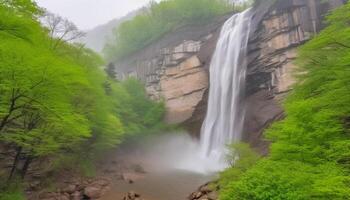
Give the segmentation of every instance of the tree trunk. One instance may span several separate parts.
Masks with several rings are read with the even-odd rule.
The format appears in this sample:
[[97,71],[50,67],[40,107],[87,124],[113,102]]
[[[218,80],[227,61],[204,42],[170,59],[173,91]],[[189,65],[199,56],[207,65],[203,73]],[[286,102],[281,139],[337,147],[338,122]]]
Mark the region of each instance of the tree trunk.
[[26,175],[30,165],[33,159],[31,156],[28,156],[26,159],[26,160],[21,171],[21,178],[24,179],[25,175]]
[[10,174],[8,178],[8,181],[11,181],[17,170],[17,166],[19,161],[20,155],[22,152],[22,147],[17,147],[16,150],[16,152],[17,150],[16,155],[13,162]]

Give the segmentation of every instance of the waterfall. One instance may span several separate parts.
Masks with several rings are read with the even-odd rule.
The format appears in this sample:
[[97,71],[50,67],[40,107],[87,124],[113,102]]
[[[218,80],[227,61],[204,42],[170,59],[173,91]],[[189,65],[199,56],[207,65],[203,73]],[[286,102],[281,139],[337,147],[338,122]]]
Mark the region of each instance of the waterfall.
[[200,142],[186,138],[176,136],[164,147],[162,151],[167,152],[167,148],[171,152],[176,152],[170,156],[169,155],[171,166],[177,169],[192,171],[200,173],[210,173],[222,170],[228,166],[225,157],[227,144],[236,142],[240,140],[243,126],[244,114],[243,106],[240,98],[243,94],[246,74],[246,55],[249,36],[252,12],[249,9],[241,13],[236,14],[226,21],[222,28],[210,66],[210,87],[209,92],[208,107],[205,120],[202,125]]
[[236,142],[240,140],[243,124],[244,117],[243,106],[240,101],[244,87],[246,72],[246,57],[247,47],[250,29],[251,17],[250,9],[240,13],[236,14],[226,21],[222,28],[218,41],[215,52],[212,59],[210,67],[210,84],[208,106],[206,117],[201,130],[201,151],[204,156],[208,158],[218,159],[223,157],[227,144]]

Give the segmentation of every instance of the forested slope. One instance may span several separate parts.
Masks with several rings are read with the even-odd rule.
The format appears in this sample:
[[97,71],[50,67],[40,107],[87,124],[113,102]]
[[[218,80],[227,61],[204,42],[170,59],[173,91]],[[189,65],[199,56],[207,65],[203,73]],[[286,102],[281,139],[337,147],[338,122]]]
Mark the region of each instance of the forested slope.
[[[0,170],[1,190],[5,190],[15,180],[24,178],[33,163],[41,159],[46,159],[50,162],[54,162],[56,169],[73,166],[78,170],[85,161],[93,162],[93,155],[116,146],[127,136],[143,132],[149,132],[162,126],[163,105],[149,100],[144,90],[143,85],[133,79],[122,82],[117,82],[108,78],[102,69],[103,61],[98,55],[79,44],[71,44],[50,36],[49,30],[39,23],[39,17],[45,13],[30,0],[0,0],[0,145],[13,150],[15,154],[10,154],[5,158],[12,160],[11,166],[6,166]],[[15,196],[7,196],[3,191],[0,195],[0,199],[15,199]]]
[[276,123],[266,131],[266,138],[272,142],[269,157],[260,159],[245,146],[239,146],[233,156],[240,156],[240,160],[236,163],[234,167],[221,174],[221,185],[220,200],[240,199],[259,200],[282,199],[301,199],[305,200],[316,199],[350,199],[349,174],[350,130],[349,123],[350,109],[349,105],[350,99],[350,28],[349,24],[350,14],[350,3],[330,14],[327,18],[327,28],[305,45],[299,49],[297,65],[301,68],[295,75],[300,79],[294,90],[284,103],[286,114],[285,120]]
[[121,59],[143,48],[162,37],[165,34],[185,25],[198,24],[208,24],[215,16],[219,16],[234,10],[241,10],[245,5],[234,7],[232,5],[229,1],[219,0],[169,0],[167,1],[161,1],[160,3],[152,2],[147,9],[133,18],[133,19],[122,23],[118,28],[114,30],[114,37],[106,45],[104,49],[105,56],[109,61]]

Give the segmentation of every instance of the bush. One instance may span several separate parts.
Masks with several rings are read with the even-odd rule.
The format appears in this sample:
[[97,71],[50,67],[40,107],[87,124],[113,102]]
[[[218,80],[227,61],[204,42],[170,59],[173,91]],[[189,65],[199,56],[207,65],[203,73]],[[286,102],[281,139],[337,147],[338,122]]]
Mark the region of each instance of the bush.
[[327,164],[316,167],[301,162],[285,161],[278,161],[262,160],[253,168],[246,173],[237,181],[232,181],[221,191],[220,198],[222,200],[248,200],[269,200],[273,199],[288,200],[337,199],[346,199],[350,198],[349,189],[347,186],[349,179],[338,167],[332,164]]
[[229,153],[227,156],[227,161],[231,164],[231,168],[228,169],[220,173],[219,185],[222,190],[227,190],[228,185],[233,181],[237,181],[244,173],[245,172],[256,164],[260,158],[260,156],[252,149],[251,149],[249,145],[244,143],[239,143],[235,144],[229,145]]

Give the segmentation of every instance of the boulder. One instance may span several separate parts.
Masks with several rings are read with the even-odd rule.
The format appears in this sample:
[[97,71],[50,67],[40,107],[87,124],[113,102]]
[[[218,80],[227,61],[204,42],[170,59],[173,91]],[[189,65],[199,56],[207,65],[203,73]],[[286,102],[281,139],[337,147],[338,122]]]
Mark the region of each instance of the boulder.
[[84,190],[84,195],[85,195],[90,198],[92,199],[96,199],[101,197],[102,195],[102,189],[101,187],[91,186],[87,186]]
[[212,190],[209,185],[205,185],[200,188],[200,192],[204,193],[205,194],[212,192]]
[[91,185],[95,186],[99,186],[104,187],[109,185],[110,183],[108,180],[104,179],[99,179],[95,181],[90,184]]
[[141,197],[141,195],[133,191],[128,192],[124,197],[123,200],[143,200]]
[[62,190],[65,192],[70,194],[74,193],[77,189],[76,185],[72,184],[68,185],[65,189]]
[[70,195],[66,193],[62,194],[60,194],[57,199],[58,200],[70,200]]
[[82,199],[82,195],[81,192],[77,191],[76,191],[72,194],[71,195],[71,200],[81,200]]
[[218,188],[213,188],[212,189],[211,184],[218,184],[215,182],[212,182],[205,184],[201,186],[197,189],[198,190],[194,192],[187,198],[190,200],[217,200],[218,198],[218,193],[217,195]]

